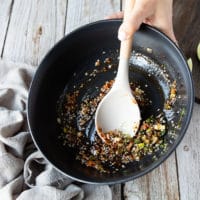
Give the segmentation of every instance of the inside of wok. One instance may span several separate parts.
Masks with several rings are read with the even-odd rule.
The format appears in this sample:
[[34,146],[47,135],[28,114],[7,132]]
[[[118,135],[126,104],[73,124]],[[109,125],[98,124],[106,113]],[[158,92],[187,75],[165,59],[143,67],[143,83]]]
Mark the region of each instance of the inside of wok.
[[[190,74],[185,61],[175,45],[166,37],[158,31],[154,30],[150,27],[146,26],[142,26],[139,31],[135,34],[133,46],[134,51],[154,61],[160,69],[159,73],[163,70],[161,66],[165,66],[169,79],[177,81],[178,97],[172,113],[168,113],[168,120],[176,123],[180,122],[180,128],[175,130],[175,139],[169,138],[169,148],[167,152],[158,156],[158,160],[153,160],[149,157],[143,159],[139,162],[130,163],[126,168],[113,175],[107,174],[101,174],[94,169],[81,165],[79,161],[75,160],[75,156],[73,151],[62,146],[62,144],[58,139],[60,131],[56,121],[56,104],[59,97],[62,93],[65,87],[72,79],[74,72],[80,72],[86,70],[88,66],[94,66],[94,62],[102,56],[102,51],[109,52],[113,52],[119,49],[119,42],[117,39],[117,31],[121,21],[115,20],[88,25],[76,31],[69,35],[60,42],[49,52],[40,65],[33,80],[29,96],[28,111],[29,125],[36,144],[43,154],[55,167],[69,176],[84,182],[101,183],[113,183],[125,181],[135,178],[144,174],[157,166],[170,155],[182,138],[187,128],[191,115],[193,96],[193,89]],[[165,80],[162,80],[159,75],[155,73],[152,80],[156,80],[154,85],[153,81],[150,87],[154,89],[150,92],[155,98],[153,104],[162,107],[164,103],[167,91],[164,84]],[[142,67],[146,64],[145,70],[148,70],[148,65],[153,64],[150,62],[137,62],[134,58],[129,62]],[[184,115],[180,118],[180,110],[184,111]],[[140,81],[142,85],[145,80],[149,81],[147,76],[145,79]],[[169,123],[169,132],[174,131]],[[147,51],[147,48],[152,49],[152,52]]]

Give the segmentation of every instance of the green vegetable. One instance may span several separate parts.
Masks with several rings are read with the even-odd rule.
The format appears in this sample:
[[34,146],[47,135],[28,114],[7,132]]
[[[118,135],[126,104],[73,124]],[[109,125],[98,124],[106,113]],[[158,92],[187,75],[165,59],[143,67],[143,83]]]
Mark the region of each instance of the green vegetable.
[[137,137],[134,141],[135,144],[139,144],[140,143],[140,139],[137,139]]
[[187,63],[191,71],[192,71],[193,67],[193,63],[191,58],[190,57],[187,61]]
[[200,41],[197,47],[197,56],[200,62]]
[[139,149],[143,149],[144,147],[144,143],[139,143],[138,145]]

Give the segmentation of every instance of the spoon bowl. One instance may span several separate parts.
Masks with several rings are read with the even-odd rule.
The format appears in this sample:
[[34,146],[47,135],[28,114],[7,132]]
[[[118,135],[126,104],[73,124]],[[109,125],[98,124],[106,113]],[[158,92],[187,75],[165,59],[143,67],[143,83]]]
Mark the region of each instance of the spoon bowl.
[[125,91],[121,89],[115,89],[117,90],[113,90],[109,93],[105,97],[98,107],[96,116],[95,120],[96,124],[96,129],[100,136],[103,140],[104,135],[101,133],[106,133],[112,130],[117,130],[123,133],[132,137],[135,135],[139,127],[140,123],[140,111],[138,105],[133,96],[130,92]]
[[119,64],[117,76],[112,88],[106,96],[102,100],[99,104],[96,111],[95,118],[95,124],[97,132],[101,139],[105,142],[105,133],[109,133],[111,131],[117,131],[128,136],[133,137],[136,133],[139,127],[140,123],[140,110],[138,105],[132,93],[130,86],[129,87],[128,72],[129,66],[128,59],[121,59]]

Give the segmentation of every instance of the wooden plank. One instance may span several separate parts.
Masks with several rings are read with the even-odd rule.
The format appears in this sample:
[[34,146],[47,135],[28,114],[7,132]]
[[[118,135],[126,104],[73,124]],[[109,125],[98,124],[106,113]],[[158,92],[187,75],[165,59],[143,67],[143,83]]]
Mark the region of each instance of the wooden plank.
[[64,32],[68,33],[80,26],[88,23],[102,19],[106,16],[120,10],[120,0],[75,0],[77,1],[72,0],[68,0],[68,9],[66,21],[66,31]]
[[132,181],[126,183],[124,187],[124,198],[127,200],[173,200],[179,200],[179,193],[178,184],[177,173],[176,168],[175,153],[174,153],[160,166],[154,170],[150,173],[142,177]]
[[[66,28],[65,30],[66,34],[79,27],[90,22],[93,22],[102,19],[106,16],[120,10],[120,0],[103,0],[105,1],[99,0],[75,0],[77,1],[72,0],[68,0],[67,10],[66,23]],[[121,186],[122,185],[119,184],[111,186],[111,188],[113,197],[111,198],[114,200],[120,200],[121,198]]]
[[199,191],[200,185],[200,144],[199,146],[200,136],[200,105],[196,104],[195,103],[194,108],[193,115],[187,132],[183,140],[177,149],[177,153],[178,169],[179,178],[180,192],[181,200],[196,200],[200,198],[200,189]]
[[122,192],[121,194],[122,190],[121,192],[121,186],[122,188],[121,184],[116,184],[112,186],[111,185],[112,195],[112,200],[121,200]]
[[3,58],[6,60],[21,62],[34,65],[37,65],[50,48],[64,35],[64,29],[66,10],[66,1],[60,0],[55,1],[53,0],[15,0],[14,2],[12,14],[10,21],[10,26],[9,26],[3,54]]
[[11,0],[3,0],[2,2],[1,0],[0,7],[0,31],[1,29],[0,34],[0,55],[2,55],[2,52],[3,48],[8,26],[11,13],[12,9],[13,1]]
[[174,24],[175,34],[179,43],[180,46],[183,50],[187,58],[191,57],[193,61],[193,69],[192,73],[194,82],[195,92],[196,101],[200,104],[200,78],[199,80],[200,74],[200,62],[197,58],[196,54],[197,46],[200,41],[200,22],[199,17],[200,19],[200,0],[174,0]]

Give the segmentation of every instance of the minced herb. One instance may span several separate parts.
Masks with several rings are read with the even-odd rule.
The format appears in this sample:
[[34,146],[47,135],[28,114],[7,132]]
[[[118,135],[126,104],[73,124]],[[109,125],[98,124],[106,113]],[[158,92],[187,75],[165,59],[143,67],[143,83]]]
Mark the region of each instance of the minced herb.
[[[88,97],[81,102],[79,110],[77,104],[77,100],[79,92],[77,91],[64,95],[64,100],[62,106],[63,111],[59,112],[58,122],[61,126],[62,134],[60,138],[64,141],[64,145],[78,149],[76,159],[80,160],[82,164],[96,169],[103,173],[113,173],[124,167],[129,163],[134,161],[138,161],[146,155],[150,155],[161,149],[165,146],[164,138],[167,128],[167,124],[162,113],[156,116],[152,116],[143,121],[136,135],[132,138],[125,135],[117,131],[110,132],[103,136],[106,140],[106,144],[96,133],[93,143],[85,136],[85,124],[93,117],[98,104],[111,88],[114,81],[112,80],[104,84],[101,89],[99,95],[91,99]],[[137,87],[133,84],[131,84],[135,97],[138,102],[139,106],[143,106],[149,103],[148,100],[145,96],[144,92],[139,86]],[[78,126],[73,126],[77,120],[78,122]]]

